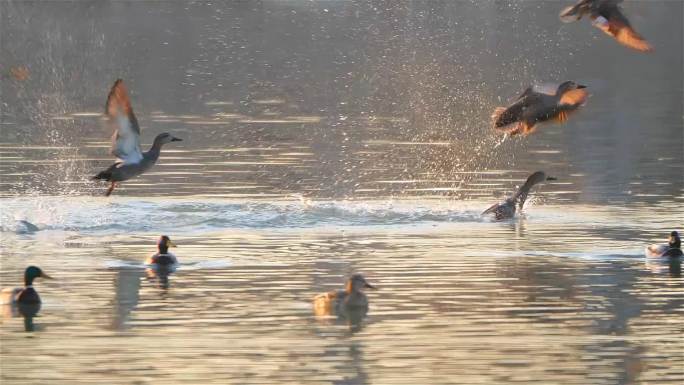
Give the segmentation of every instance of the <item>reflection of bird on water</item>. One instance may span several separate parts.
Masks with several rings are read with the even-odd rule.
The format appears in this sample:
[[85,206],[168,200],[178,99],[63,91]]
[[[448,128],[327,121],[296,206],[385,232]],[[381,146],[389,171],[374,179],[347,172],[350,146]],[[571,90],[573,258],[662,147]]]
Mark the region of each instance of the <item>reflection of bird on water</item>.
[[124,181],[144,173],[156,163],[160,155],[161,148],[164,144],[182,140],[167,133],[163,133],[156,136],[152,146],[149,151],[142,153],[140,146],[140,135],[141,131],[136,118],[133,112],[127,92],[122,80],[118,79],[114,84],[109,94],[106,105],[106,113],[109,118],[109,122],[115,127],[112,139],[112,147],[110,153],[116,157],[117,161],[107,169],[98,173],[93,179],[109,181],[110,186],[105,196],[110,195],[118,182]]
[[550,180],[557,180],[553,177],[547,177],[545,173],[541,171],[537,171],[528,177],[524,185],[519,188],[515,193],[504,201],[493,205],[482,213],[482,215],[493,213],[497,220],[512,218],[516,212],[516,207],[522,210],[525,201],[531,188],[536,184]]
[[571,81],[566,81],[558,86],[555,94],[550,94],[534,91],[532,87],[528,87],[513,104],[507,107],[497,107],[492,115],[494,128],[506,132],[512,136],[518,134],[527,135],[535,131],[537,124],[553,120],[563,123],[568,120],[568,115],[584,104],[588,96],[584,86]]
[[648,245],[645,251],[647,257],[671,257],[673,258],[682,257],[684,254],[681,249],[681,241],[679,233],[676,231],[671,231],[667,244],[655,245]]
[[24,288],[9,288],[3,289],[0,293],[2,299],[2,303],[6,306],[6,311],[3,313],[12,315],[16,309],[23,317],[26,331],[33,331],[35,327],[33,323],[33,318],[39,311],[41,307],[41,299],[37,292],[33,287],[33,281],[37,278],[42,278],[51,279],[51,277],[42,271],[39,267],[34,266],[30,266],[26,268],[24,275]]
[[17,81],[26,81],[29,77],[30,73],[27,67],[23,66],[14,66],[9,68],[9,70],[5,73],[0,74],[0,79],[13,79]]
[[123,330],[130,327],[129,322],[131,312],[135,309],[139,301],[139,294],[141,283],[141,278],[145,275],[138,269],[122,269],[117,272],[114,281],[115,294],[112,306],[112,320],[111,327],[116,330]]
[[314,299],[314,314],[319,317],[337,315],[339,320],[348,322],[353,331],[360,329],[361,322],[365,317],[368,311],[368,299],[363,290],[365,288],[375,289],[375,287],[368,283],[362,274],[356,273],[351,276],[347,281],[344,290],[333,291],[317,295]]
[[623,13],[618,4],[623,0],[581,0],[573,6],[566,8],[560,13],[560,17],[563,22],[573,22],[579,20],[585,15],[589,15],[593,25],[611,37],[624,46],[643,52],[648,52],[653,50],[652,46],[641,36],[633,29],[630,23]]
[[158,252],[147,259],[145,263],[149,267],[145,270],[149,279],[158,278],[160,287],[164,288],[168,288],[169,284],[169,276],[176,270],[178,263],[176,256],[167,250],[171,247],[176,247],[176,246],[167,235],[162,235],[158,241]]

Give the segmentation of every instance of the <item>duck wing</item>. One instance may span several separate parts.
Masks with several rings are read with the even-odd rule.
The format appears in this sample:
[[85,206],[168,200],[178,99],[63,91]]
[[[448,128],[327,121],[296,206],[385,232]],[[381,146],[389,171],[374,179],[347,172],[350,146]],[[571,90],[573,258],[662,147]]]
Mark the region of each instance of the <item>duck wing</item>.
[[546,179],[546,175],[542,171],[537,171],[529,176],[524,184],[515,193],[512,198],[513,200],[517,201],[518,207],[521,211],[532,187],[537,184],[542,182]]
[[588,97],[588,93],[585,87],[581,89],[575,89],[567,91],[560,97],[553,118],[560,123],[565,123],[568,118],[568,114],[576,110],[581,106],[585,104]]
[[127,91],[122,80],[118,79],[112,87],[107,99],[105,111],[113,128],[112,143],[110,153],[116,157],[121,164],[137,164],[144,158],[140,146],[140,128],[131,106]]
[[580,20],[589,10],[597,1],[595,0],[581,0],[574,5],[565,8],[560,12],[559,17],[562,22],[568,23]]
[[16,299],[23,289],[19,287],[14,287],[16,288],[5,288],[0,291],[0,303],[3,304],[12,304],[16,302]]
[[502,204],[498,203],[495,203],[497,204],[494,204],[490,207],[481,213],[481,215],[483,215],[496,212],[496,211],[500,206]]
[[594,19],[594,25],[605,33],[617,40],[621,44],[625,46],[641,52],[649,52],[653,50],[652,46],[640,35],[635,31],[616,3],[609,3],[602,6],[600,10]]
[[669,249],[669,245],[665,244],[661,245],[653,244],[646,247],[645,253],[647,257],[659,257],[663,255]]
[[505,131],[510,133],[514,133],[519,130],[519,124],[525,117],[530,109],[534,107],[540,100],[540,94],[534,91],[529,86],[518,98],[515,103],[514,103],[508,107],[497,107],[492,115],[492,117],[494,128]]

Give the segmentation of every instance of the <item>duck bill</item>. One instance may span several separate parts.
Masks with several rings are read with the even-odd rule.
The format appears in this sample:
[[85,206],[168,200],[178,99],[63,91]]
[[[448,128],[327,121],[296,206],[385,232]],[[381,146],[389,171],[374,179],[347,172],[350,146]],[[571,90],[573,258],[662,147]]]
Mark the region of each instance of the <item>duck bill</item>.
[[588,87],[585,85],[578,84],[577,87],[579,89],[583,89]]
[[374,289],[376,289],[376,287],[372,285],[367,282],[365,282],[364,285],[365,288]]
[[54,279],[54,278],[43,272],[42,272],[40,276],[41,278],[48,279]]
[[168,241],[167,242],[167,247],[177,247],[177,245],[170,240]]
[[558,179],[555,177],[550,176],[545,179],[548,181],[554,181]]
[[175,137],[174,136],[171,140],[172,142],[177,141],[182,141],[182,139]]

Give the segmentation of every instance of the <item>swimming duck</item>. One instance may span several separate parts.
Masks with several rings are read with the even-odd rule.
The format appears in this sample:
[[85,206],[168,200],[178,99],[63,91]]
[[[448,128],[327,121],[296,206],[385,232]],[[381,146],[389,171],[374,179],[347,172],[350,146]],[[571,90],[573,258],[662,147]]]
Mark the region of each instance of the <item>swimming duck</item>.
[[578,3],[563,10],[560,14],[560,18],[564,23],[573,22],[581,19],[584,15],[588,14],[594,26],[610,36],[624,46],[643,52],[649,52],[653,50],[652,46],[641,36],[634,30],[618,5],[623,0],[580,0]]
[[368,283],[362,274],[356,273],[351,276],[347,281],[344,290],[334,291],[317,295],[314,299],[314,311],[316,315],[331,315],[350,308],[368,308],[368,300],[366,295],[363,291],[364,288],[376,289],[375,287]]
[[528,87],[510,107],[497,107],[492,115],[494,128],[505,132],[512,136],[520,133],[527,135],[534,132],[537,124],[553,120],[563,123],[568,120],[568,115],[585,103],[588,96],[584,85],[580,85],[572,81],[566,81],[559,85],[554,95],[535,91],[532,87]]
[[148,257],[145,263],[149,265],[153,265],[166,266],[174,265],[178,263],[175,255],[167,251],[171,247],[176,247],[176,245],[172,242],[168,236],[162,235],[159,239],[157,243],[158,249],[158,253]]
[[156,163],[160,155],[161,147],[168,143],[182,140],[168,133],[162,133],[156,136],[149,151],[142,153],[140,145],[140,135],[141,131],[131,105],[126,89],[122,80],[118,79],[114,84],[108,96],[105,109],[110,123],[114,128],[110,153],[116,157],[117,161],[107,169],[98,173],[92,179],[109,181],[110,185],[105,195],[109,196],[115,188],[118,182],[124,181],[144,173]]
[[492,213],[494,213],[496,219],[499,220],[511,218],[516,214],[516,206],[521,210],[522,210],[524,203],[531,188],[536,184],[546,181],[557,180],[553,177],[547,177],[545,173],[541,171],[537,171],[529,176],[523,186],[522,186],[511,196],[504,201],[493,205],[482,213],[481,215]]
[[647,246],[646,251],[646,255],[649,257],[679,257],[684,256],[684,254],[681,249],[681,240],[678,231],[672,231],[668,240],[668,244],[660,245],[653,245]]
[[28,305],[41,304],[41,299],[37,292],[33,287],[33,280],[39,277],[49,279],[53,278],[42,271],[39,267],[33,266],[26,267],[24,274],[24,288],[4,288],[0,294],[2,298],[2,302],[6,304]]

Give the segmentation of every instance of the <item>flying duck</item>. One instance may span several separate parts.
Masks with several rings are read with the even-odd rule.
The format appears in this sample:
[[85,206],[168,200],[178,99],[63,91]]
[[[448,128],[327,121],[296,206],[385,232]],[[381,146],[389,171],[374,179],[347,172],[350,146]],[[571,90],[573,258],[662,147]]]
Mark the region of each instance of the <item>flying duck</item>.
[[525,201],[531,188],[536,184],[546,181],[557,180],[553,177],[547,177],[545,173],[541,171],[537,171],[529,176],[523,186],[520,187],[516,192],[504,201],[493,205],[483,212],[481,215],[493,213],[496,219],[499,220],[506,219],[514,217],[516,210],[516,205],[521,211]]
[[645,254],[649,257],[680,257],[684,255],[681,249],[681,240],[678,231],[672,231],[668,240],[668,244],[654,245],[647,246]]
[[560,20],[567,23],[579,20],[584,16],[588,14],[594,26],[613,38],[621,44],[632,49],[643,52],[649,52],[653,50],[652,46],[640,35],[634,30],[628,20],[621,11],[619,4],[623,0],[581,0],[573,6],[565,8],[560,14]]
[[580,85],[572,81],[566,81],[559,85],[554,95],[535,91],[532,87],[528,87],[510,107],[497,107],[492,115],[494,128],[505,132],[512,136],[520,133],[526,136],[536,130],[536,124],[553,120],[563,123],[567,121],[569,113],[573,112],[586,102],[588,95],[584,85]]
[[49,279],[53,278],[43,272],[39,267],[33,266],[29,266],[25,269],[24,276],[24,288],[6,288],[1,291],[0,295],[4,304],[21,305],[33,305],[42,303],[37,291],[33,287],[33,281],[39,277]]
[[105,112],[109,119],[110,124],[114,127],[114,131],[110,153],[117,158],[116,162],[108,168],[95,175],[92,179],[109,181],[110,185],[105,195],[109,196],[115,188],[118,182],[124,181],[144,173],[156,163],[160,155],[161,147],[168,143],[182,140],[168,133],[162,133],[156,136],[149,151],[142,153],[140,145],[140,135],[141,131],[131,105],[123,80],[119,79],[113,85],[106,102]]

